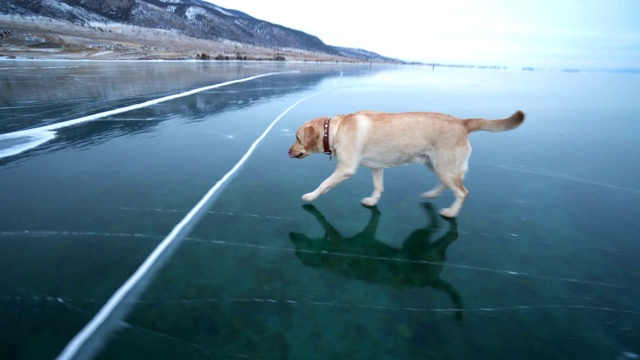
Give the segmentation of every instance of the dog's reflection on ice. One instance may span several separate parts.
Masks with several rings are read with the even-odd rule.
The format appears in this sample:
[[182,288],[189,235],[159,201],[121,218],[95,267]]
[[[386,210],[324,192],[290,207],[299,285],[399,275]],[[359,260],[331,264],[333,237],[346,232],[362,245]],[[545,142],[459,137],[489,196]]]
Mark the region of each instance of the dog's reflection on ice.
[[313,215],[326,232],[321,239],[312,239],[301,233],[292,232],[289,236],[296,248],[296,254],[303,264],[317,268],[321,268],[346,277],[389,286],[400,289],[414,287],[431,287],[446,292],[450,297],[456,310],[456,319],[461,321],[463,305],[461,297],[453,286],[440,278],[447,248],[458,236],[456,221],[448,218],[449,229],[443,236],[432,242],[432,237],[439,229],[439,219],[432,204],[424,204],[430,220],[429,224],[412,232],[405,240],[401,249],[394,248],[376,239],[376,232],[381,214],[376,207],[371,208],[371,218],[362,232],[350,237],[343,237],[336,228],[329,223],[320,211],[312,205],[303,206],[304,210]]

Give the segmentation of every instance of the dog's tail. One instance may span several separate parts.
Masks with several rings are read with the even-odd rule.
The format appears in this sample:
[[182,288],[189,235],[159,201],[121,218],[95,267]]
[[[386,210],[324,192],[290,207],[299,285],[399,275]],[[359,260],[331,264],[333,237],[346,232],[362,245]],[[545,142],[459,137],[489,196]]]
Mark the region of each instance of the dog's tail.
[[490,120],[477,118],[465,119],[462,121],[468,133],[484,130],[482,131],[498,132],[511,130],[521,125],[524,121],[525,115],[522,111],[518,110],[513,115],[508,118],[495,120]]

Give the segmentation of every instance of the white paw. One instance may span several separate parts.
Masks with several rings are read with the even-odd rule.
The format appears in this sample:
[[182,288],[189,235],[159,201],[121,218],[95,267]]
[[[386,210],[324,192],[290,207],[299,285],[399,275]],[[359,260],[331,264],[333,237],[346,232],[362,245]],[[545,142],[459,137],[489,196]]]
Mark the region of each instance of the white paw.
[[429,191],[421,194],[421,197],[426,198],[433,198],[438,197],[441,193],[441,191],[440,191],[434,190],[436,191]]
[[459,214],[449,208],[444,208],[446,209],[442,209],[439,211],[440,215],[441,215],[448,218],[454,218]]
[[363,198],[361,201],[362,204],[369,207],[373,207],[377,205],[378,201],[378,199],[373,197],[365,197],[367,198]]
[[314,193],[307,193],[302,196],[302,200],[306,202],[310,202],[314,200],[316,197],[312,194]]

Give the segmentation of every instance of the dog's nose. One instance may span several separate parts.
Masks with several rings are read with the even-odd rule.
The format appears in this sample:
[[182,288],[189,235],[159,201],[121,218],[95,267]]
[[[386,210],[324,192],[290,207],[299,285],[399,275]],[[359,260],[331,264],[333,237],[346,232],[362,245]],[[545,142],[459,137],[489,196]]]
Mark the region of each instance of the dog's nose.
[[288,154],[290,158],[294,158],[296,156],[294,156],[292,151],[290,148]]

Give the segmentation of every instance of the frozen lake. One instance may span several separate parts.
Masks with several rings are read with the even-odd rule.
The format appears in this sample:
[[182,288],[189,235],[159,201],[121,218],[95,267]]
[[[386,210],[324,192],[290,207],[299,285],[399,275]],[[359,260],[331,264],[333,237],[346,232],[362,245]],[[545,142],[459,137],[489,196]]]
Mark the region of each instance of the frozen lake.
[[[103,359],[466,359],[637,359],[640,355],[640,141],[640,74],[532,72],[375,65],[185,62],[55,62],[1,61],[0,70],[0,359],[94,358]],[[470,136],[473,152],[465,183],[471,194],[455,222],[436,215],[454,198],[450,192],[428,202],[418,195],[434,186],[436,176],[418,165],[385,170],[385,192],[376,210],[359,205],[372,188],[370,171],[364,169],[307,207],[299,196],[316,188],[333,170],[336,162],[321,153],[300,161],[286,156],[297,127],[310,118],[354,112],[363,109],[386,111],[436,111],[463,117],[503,118],[521,108],[528,116],[522,127],[506,133],[475,133]]]

